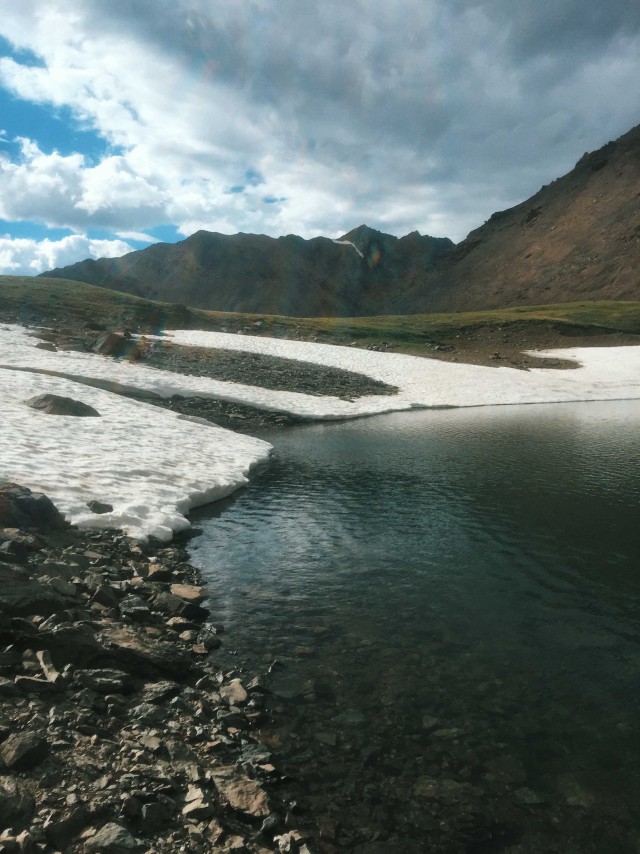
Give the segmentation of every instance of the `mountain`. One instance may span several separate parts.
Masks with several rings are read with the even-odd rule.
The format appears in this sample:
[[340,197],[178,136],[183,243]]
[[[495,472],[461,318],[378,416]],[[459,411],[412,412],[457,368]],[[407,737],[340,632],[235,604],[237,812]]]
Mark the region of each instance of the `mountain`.
[[177,244],[158,244],[116,259],[88,260],[41,274],[84,282],[149,298],[217,310],[308,316],[346,316],[470,310],[591,300],[640,300],[640,129],[640,125],[616,141],[582,157],[571,172],[548,185],[522,204],[496,214],[459,244],[413,232],[399,239],[362,225],[337,240],[319,237],[308,240],[292,235],[278,238],[249,234],[225,235],[200,231]]
[[186,304],[193,307],[231,311],[310,316],[370,314],[384,312],[385,306],[414,268],[432,269],[440,257],[454,245],[450,240],[420,236],[416,233],[398,238],[361,226],[338,241],[320,237],[308,240],[292,235],[275,239],[264,235],[239,234],[231,236],[201,231],[176,244],[158,244],[116,259],[86,260],[42,275],[80,281],[147,298]]
[[508,210],[496,213],[481,227],[473,231],[447,254],[426,287],[416,286],[403,297],[414,310],[451,311],[488,309],[510,306],[598,300],[640,300],[640,125],[617,140],[582,157],[571,172],[546,186],[528,200]]

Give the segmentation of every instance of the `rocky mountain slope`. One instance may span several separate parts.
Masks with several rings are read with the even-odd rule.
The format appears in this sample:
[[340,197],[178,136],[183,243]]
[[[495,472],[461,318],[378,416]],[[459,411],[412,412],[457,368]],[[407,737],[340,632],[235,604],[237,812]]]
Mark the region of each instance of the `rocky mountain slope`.
[[432,269],[445,252],[454,245],[449,240],[419,236],[416,232],[401,239],[361,226],[337,242],[322,236],[308,240],[292,235],[275,239],[264,235],[239,234],[231,236],[201,231],[176,244],[158,244],[116,259],[88,260],[45,274],[50,277],[68,278],[144,297],[216,310],[304,316],[352,315],[384,313],[386,305],[415,269]]
[[215,310],[306,316],[347,316],[469,310],[590,300],[640,300],[640,125],[616,141],[582,157],[570,173],[544,187],[530,199],[506,211],[498,212],[457,246],[445,238],[422,237],[417,231],[398,239],[362,225],[336,241],[321,237],[307,240],[291,235],[275,239],[262,235],[223,235],[200,231],[178,244],[160,244],[114,259],[87,260],[42,275],[77,280],[141,296]]

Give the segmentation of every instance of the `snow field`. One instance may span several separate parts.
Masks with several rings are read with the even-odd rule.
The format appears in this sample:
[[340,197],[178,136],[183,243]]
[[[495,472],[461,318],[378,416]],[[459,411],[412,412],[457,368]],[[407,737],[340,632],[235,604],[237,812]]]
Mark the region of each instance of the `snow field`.
[[[537,353],[576,361],[580,366],[573,370],[490,368],[329,345],[210,332],[176,331],[166,334],[178,345],[244,350],[357,371],[400,388],[395,396],[367,396],[351,402],[329,396],[319,397],[180,375],[93,354],[39,350],[36,339],[24,327],[0,326],[0,384],[4,404],[0,418],[0,480],[12,480],[48,495],[69,520],[83,527],[121,527],[136,539],[152,535],[166,541],[190,524],[185,516],[191,508],[226,496],[247,482],[248,471],[269,456],[269,444],[110,392],[123,385],[145,394],[169,397],[174,394],[217,398],[313,419],[342,419],[417,407],[465,406],[640,398],[640,347],[585,348]],[[99,410],[101,418],[56,417],[27,407],[23,401],[42,392],[77,398]],[[113,512],[97,515],[88,510],[87,502],[94,499],[113,505]],[[100,383],[100,389],[85,383]]]

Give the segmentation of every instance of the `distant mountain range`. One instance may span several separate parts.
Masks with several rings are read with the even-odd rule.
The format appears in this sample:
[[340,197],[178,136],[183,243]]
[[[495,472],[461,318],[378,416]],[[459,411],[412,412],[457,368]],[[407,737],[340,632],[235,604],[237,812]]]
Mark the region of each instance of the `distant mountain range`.
[[594,153],[584,155],[571,172],[548,185],[522,204],[496,214],[456,246],[449,239],[423,236],[416,231],[399,239],[362,225],[337,240],[319,237],[308,240],[292,235],[278,238],[249,234],[225,235],[200,231],[176,244],[157,244],[115,259],[87,260],[41,274],[80,281],[149,298],[214,310],[309,316],[348,316],[484,309],[588,300],[640,300],[640,125]]

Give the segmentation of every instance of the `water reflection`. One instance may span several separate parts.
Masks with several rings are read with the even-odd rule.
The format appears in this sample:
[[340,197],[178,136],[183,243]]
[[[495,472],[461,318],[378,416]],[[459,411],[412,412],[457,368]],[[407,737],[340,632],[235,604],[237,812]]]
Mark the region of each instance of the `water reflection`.
[[316,425],[265,436],[277,446],[273,462],[221,515],[197,520],[204,532],[194,543],[194,558],[210,579],[216,609],[227,625],[235,654],[228,659],[252,672],[275,657],[286,665],[289,705],[281,725],[287,729],[284,750],[316,811],[331,813],[336,828],[327,849],[371,851],[372,839],[385,841],[383,850],[423,851],[426,838],[434,851],[501,850],[518,842],[518,851],[632,851],[638,796],[638,644],[640,459],[638,452],[639,403],[619,402],[405,413],[339,425]]

